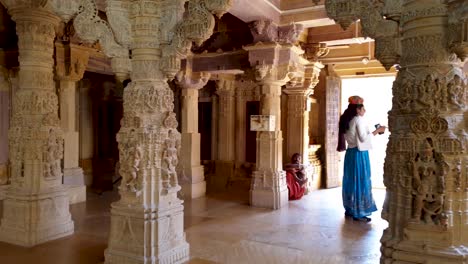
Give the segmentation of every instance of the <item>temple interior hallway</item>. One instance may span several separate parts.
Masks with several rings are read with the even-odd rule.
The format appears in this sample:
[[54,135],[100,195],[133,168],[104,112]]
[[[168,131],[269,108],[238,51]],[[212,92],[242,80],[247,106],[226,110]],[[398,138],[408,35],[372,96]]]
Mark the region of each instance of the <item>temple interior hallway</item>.
[[[332,264],[340,263],[373,264],[379,263],[380,253],[380,238],[387,222],[380,218],[380,212],[373,213],[371,223],[356,222],[351,219],[345,219],[341,203],[341,188],[320,190],[306,196],[302,200],[290,202],[288,207],[275,211],[250,207],[247,203],[247,194],[232,195],[228,194],[199,198],[185,204],[185,229],[191,252],[191,264],[212,263],[239,263],[272,264],[295,263]],[[75,226],[75,234],[69,237],[57,240],[29,249],[0,243],[0,264],[21,264],[25,263],[44,264],[78,264],[99,263],[103,261],[103,252],[106,247],[110,221],[109,204],[118,198],[117,192],[107,192],[100,196],[89,194],[86,202],[70,206]],[[378,208],[382,207],[385,191],[376,188],[373,192]]]

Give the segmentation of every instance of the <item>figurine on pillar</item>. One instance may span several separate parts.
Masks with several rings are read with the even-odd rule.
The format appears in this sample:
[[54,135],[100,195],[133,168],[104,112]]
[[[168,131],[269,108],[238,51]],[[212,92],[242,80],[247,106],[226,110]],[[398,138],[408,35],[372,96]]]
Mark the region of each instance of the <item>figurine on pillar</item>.
[[412,222],[417,223],[434,224],[439,225],[443,220],[443,211],[445,182],[443,166],[445,163],[442,156],[436,154],[428,138],[424,143],[421,151],[417,154],[415,159],[411,163],[413,171],[412,185],[413,189],[412,193],[414,197],[413,212],[413,217]]

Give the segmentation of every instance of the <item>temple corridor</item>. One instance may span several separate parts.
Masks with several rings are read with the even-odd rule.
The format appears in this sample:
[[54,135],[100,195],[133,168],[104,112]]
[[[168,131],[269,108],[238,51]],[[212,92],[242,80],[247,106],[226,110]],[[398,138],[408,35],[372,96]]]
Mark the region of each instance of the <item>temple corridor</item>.
[[[337,264],[342,263],[371,264],[378,263],[380,257],[379,242],[383,229],[388,225],[380,217],[380,212],[373,213],[371,223],[357,222],[344,218],[341,200],[341,187],[309,193],[301,200],[289,202],[288,206],[275,211],[248,206],[248,193],[242,193],[207,196],[185,202],[184,222],[187,239],[191,246],[191,260],[187,263],[196,264],[220,263],[229,264],[240,263],[247,264],[251,263],[260,264],[264,263],[275,264],[286,263]],[[109,204],[118,198],[118,193],[114,192],[106,192],[101,196],[89,194],[86,202],[72,205],[70,210],[75,224],[75,233],[71,236],[56,240],[31,248],[19,247],[0,242],[0,263],[5,264],[33,263],[38,264],[91,264],[103,262],[104,258],[103,253],[108,241],[110,220]],[[373,193],[380,211],[382,205],[385,192],[381,189],[374,189]]]

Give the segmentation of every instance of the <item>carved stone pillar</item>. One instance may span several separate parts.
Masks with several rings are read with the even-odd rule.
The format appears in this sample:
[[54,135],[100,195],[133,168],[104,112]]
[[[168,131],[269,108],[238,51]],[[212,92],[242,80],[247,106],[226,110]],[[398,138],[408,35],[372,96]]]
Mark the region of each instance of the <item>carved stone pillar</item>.
[[212,178],[211,183],[216,190],[224,190],[229,179],[234,173],[235,147],[235,86],[235,75],[219,74],[217,82],[218,105],[218,145],[218,151],[216,163],[216,175]]
[[74,229],[69,210],[69,200],[62,182],[61,160],[63,156],[63,134],[58,116],[58,102],[53,77],[53,58],[55,29],[60,19],[50,11],[40,6],[40,2],[28,2],[30,6],[25,2],[17,1],[6,6],[16,24],[18,40],[20,71],[19,69],[19,89],[16,93],[13,102],[12,119],[9,134],[9,154],[11,165],[11,186],[7,192],[3,207],[3,214],[0,226],[0,240],[6,242],[24,246],[33,246],[54,239],[72,234]]
[[310,44],[304,45],[305,53],[306,58],[309,60],[304,67],[304,80],[297,84],[294,80],[289,83],[284,91],[287,95],[287,125],[286,152],[284,156],[288,162],[294,153],[299,153],[303,158],[303,163],[309,164],[308,156],[309,146],[309,123],[310,101],[309,97],[313,92],[314,87],[318,84],[320,72],[324,65],[318,61],[319,57],[326,55],[328,53],[328,49],[324,43],[314,43]]
[[302,30],[301,26],[292,25],[279,27],[270,21],[255,21],[250,26],[255,44],[243,48],[248,51],[250,65],[255,69],[256,79],[261,87],[260,115],[268,115],[275,118],[274,130],[257,131],[257,151],[256,166],[253,176],[250,193],[250,201],[253,206],[278,209],[287,204],[288,200],[288,191],[286,183],[286,175],[282,168],[283,164],[283,141],[281,127],[281,94],[282,86],[292,79],[296,82],[302,82],[304,75],[304,66],[308,61],[302,57],[303,50],[293,44]]
[[108,0],[107,16],[115,32],[122,33],[116,38],[128,41],[131,52],[131,82],[124,90],[123,105],[124,113],[117,139],[119,145],[121,184],[119,188],[121,199],[111,205],[111,227],[108,247],[105,252],[105,263],[183,263],[189,259],[189,246],[185,239],[182,201],[176,196],[180,188],[176,170],[179,161],[178,156],[181,146],[181,136],[177,129],[177,122],[174,111],[173,94],[167,83],[180,69],[180,59],[187,54],[193,41],[200,44],[211,35],[215,22],[211,13],[222,15],[230,5],[231,1],[204,1],[192,0],[185,5],[186,1],[126,1]]
[[308,99],[312,89],[299,89],[303,87],[294,89],[294,87],[289,87],[284,90],[287,95],[287,127],[286,125],[287,133],[287,137],[286,151],[285,160],[287,163],[294,153],[299,153],[303,158],[302,162],[308,164],[308,149],[309,137],[308,133],[309,129],[309,113],[310,103]]
[[[376,56],[387,68],[399,60],[400,68],[397,78],[393,86],[393,105],[389,115],[389,128],[391,132],[384,169],[384,181],[387,191],[382,216],[389,224],[382,237],[382,263],[465,263],[468,256],[468,188],[467,175],[468,171],[467,128],[467,79],[460,64],[468,55],[467,4],[465,0],[444,1],[426,0],[411,0],[375,2],[361,0],[359,4],[349,2],[349,6],[343,5],[342,0],[327,0],[327,10],[335,18],[339,20],[353,14],[362,21],[363,29],[369,36],[376,38]],[[345,7],[353,8],[352,12],[339,9]],[[392,20],[384,20],[382,16]]]
[[260,100],[261,115],[270,115],[275,117],[275,126],[274,131],[267,131],[257,132],[257,149],[256,168],[253,174],[250,202],[253,206],[278,209],[287,204],[288,198],[288,192],[286,182],[286,175],[282,168],[282,146],[283,142],[280,122],[281,118],[281,106],[280,102],[282,85],[287,83],[283,81],[267,80],[261,81],[261,102]]
[[76,105],[77,97],[77,83],[83,76],[88,60],[88,52],[75,45],[58,43],[55,44],[56,50],[56,72],[60,87],[59,92],[60,116],[62,128],[64,132],[64,158],[63,165],[64,169],[63,182],[69,189],[70,203],[82,202],[86,200],[86,189],[83,172],[82,168],[78,166],[79,160],[79,135],[77,126],[78,108]]
[[198,104],[199,90],[205,86],[210,76],[209,74],[202,74],[199,76],[193,76],[196,74],[186,74],[183,79],[178,82],[182,89],[182,109],[181,113],[182,119],[182,128],[181,135],[182,139],[181,158],[181,171],[179,177],[183,195],[185,199],[191,199],[204,196],[206,192],[206,182],[204,178],[204,170],[200,163],[200,144],[201,140],[200,133],[198,133]]

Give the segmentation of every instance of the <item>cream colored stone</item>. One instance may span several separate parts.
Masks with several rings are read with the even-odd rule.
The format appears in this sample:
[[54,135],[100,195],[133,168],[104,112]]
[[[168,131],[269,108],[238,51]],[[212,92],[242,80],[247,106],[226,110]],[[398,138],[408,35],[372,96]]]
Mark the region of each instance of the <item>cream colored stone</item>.
[[178,76],[178,82],[182,89],[182,132],[181,137],[182,143],[179,179],[182,187],[182,192],[184,199],[191,199],[200,197],[205,195],[206,191],[206,183],[204,176],[203,166],[200,165],[200,135],[198,132],[198,98],[199,90],[205,86],[210,76],[209,74],[200,74],[196,75],[191,72],[191,60],[189,56],[187,69],[184,76]]
[[67,185],[67,192],[69,199],[70,204],[74,204],[84,202],[86,201],[86,186],[84,185]]
[[[467,149],[466,116],[467,104],[466,99],[467,79],[460,63],[468,56],[468,44],[466,36],[467,1],[454,1],[445,2],[424,0],[385,1],[382,5],[371,6],[369,1],[362,1],[361,5],[346,5],[343,0],[332,0],[327,3],[327,13],[344,27],[359,17],[365,34],[376,39],[376,56],[387,69],[396,63],[399,63],[399,71],[393,86],[393,105],[389,115],[389,125],[391,136],[388,145],[384,171],[384,181],[387,191],[382,217],[389,222],[389,226],[384,232],[382,239],[382,263],[464,263],[468,255],[468,228],[466,224],[468,219],[468,204],[465,198],[468,193],[466,178],[468,157]],[[384,19],[380,14],[387,14],[388,19]],[[361,9],[366,3],[369,8]]]
[[63,134],[58,116],[58,99],[56,95],[53,71],[52,67],[54,63],[53,58],[55,31],[59,18],[46,8],[40,8],[35,2],[7,2],[6,6],[16,24],[16,31],[18,36],[19,60],[20,64],[19,77],[19,90],[15,92],[13,102],[12,117],[9,133],[9,155],[11,171],[11,185],[8,189],[3,204],[3,211],[0,227],[0,240],[5,242],[30,247],[54,239],[72,234],[74,229],[69,210],[69,201],[66,190],[62,184],[62,173],[60,163],[63,156]]

